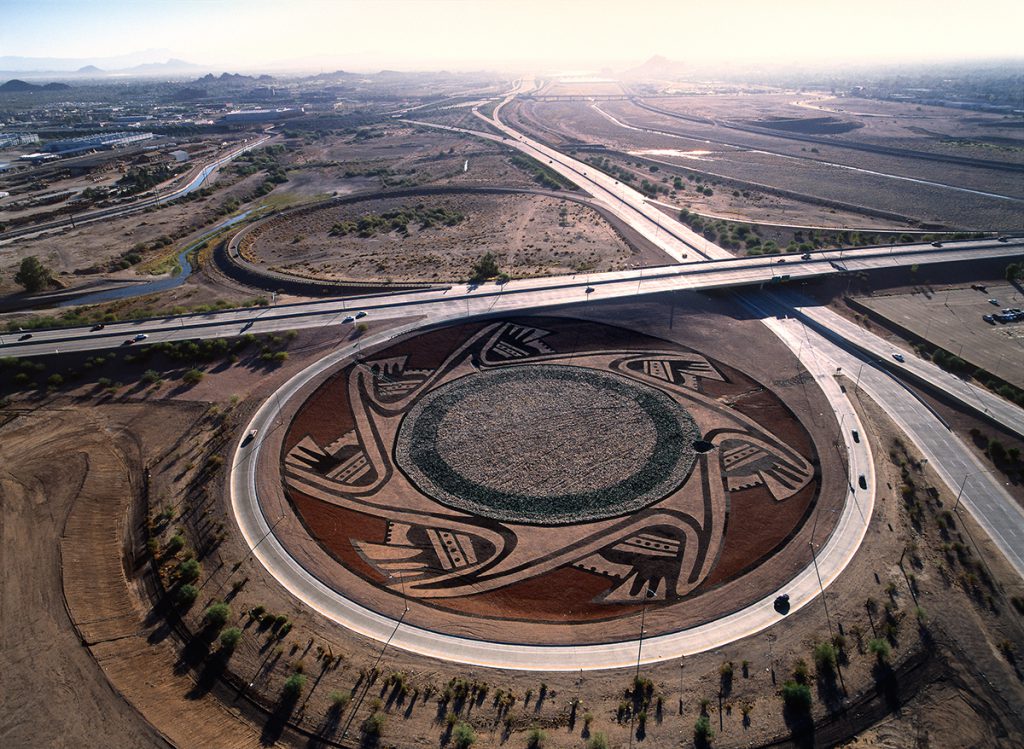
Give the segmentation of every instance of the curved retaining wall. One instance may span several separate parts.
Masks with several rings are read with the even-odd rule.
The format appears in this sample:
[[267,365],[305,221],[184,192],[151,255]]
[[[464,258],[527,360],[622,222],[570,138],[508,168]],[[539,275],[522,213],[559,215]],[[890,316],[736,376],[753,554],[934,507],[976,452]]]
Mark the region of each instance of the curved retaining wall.
[[240,254],[241,243],[247,236],[270,223],[337,205],[345,205],[385,198],[397,198],[430,195],[449,195],[470,193],[485,194],[527,194],[569,200],[597,210],[632,250],[640,252],[640,245],[649,243],[626,224],[592,201],[580,196],[562,192],[502,187],[459,187],[439,186],[405,188],[337,197],[271,214],[241,229],[226,241],[218,244],[214,251],[214,263],[220,271],[233,280],[255,288],[306,296],[342,296],[388,292],[402,293],[440,287],[436,284],[394,283],[386,284],[370,282],[321,280],[269,270],[249,261]]

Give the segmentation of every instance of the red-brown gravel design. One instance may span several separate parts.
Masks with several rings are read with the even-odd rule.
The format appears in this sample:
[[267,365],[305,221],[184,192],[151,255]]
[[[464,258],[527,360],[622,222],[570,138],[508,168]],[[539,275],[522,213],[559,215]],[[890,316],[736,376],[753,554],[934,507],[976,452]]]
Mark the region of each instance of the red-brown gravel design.
[[[795,536],[816,503],[820,487],[817,454],[807,430],[775,394],[740,371],[677,344],[594,322],[532,317],[452,326],[416,335],[339,368],[299,408],[284,437],[280,466],[286,495],[312,539],[357,581],[343,594],[372,606],[384,590],[445,613],[446,622],[463,617],[541,623],[607,622],[636,612],[644,602],[659,608],[685,606],[766,563]],[[545,427],[545,411],[557,414],[556,424]],[[573,454],[577,445],[585,445],[586,455]]]

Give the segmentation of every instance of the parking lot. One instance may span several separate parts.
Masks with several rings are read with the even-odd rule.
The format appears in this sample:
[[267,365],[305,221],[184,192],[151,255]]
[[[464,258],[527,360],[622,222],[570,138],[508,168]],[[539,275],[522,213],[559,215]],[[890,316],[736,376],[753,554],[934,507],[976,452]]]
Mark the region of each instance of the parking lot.
[[961,288],[885,296],[864,297],[857,299],[860,303],[927,340],[1019,387],[1024,387],[1024,320],[1005,323],[984,321],[983,315],[997,315],[1005,308],[1024,308],[1024,296],[1018,288],[1008,284],[988,285],[985,290]]

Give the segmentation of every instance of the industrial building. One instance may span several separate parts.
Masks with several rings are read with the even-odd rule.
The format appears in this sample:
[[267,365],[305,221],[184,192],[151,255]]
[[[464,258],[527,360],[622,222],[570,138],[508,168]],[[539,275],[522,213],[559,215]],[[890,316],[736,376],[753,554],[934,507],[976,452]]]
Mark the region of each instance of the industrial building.
[[15,147],[15,146],[38,143],[40,140],[38,135],[31,133],[0,133],[0,149]]
[[154,134],[150,132],[125,132],[102,133],[55,141],[45,145],[45,150],[63,155],[95,150],[107,149],[126,145],[136,142],[155,138]]

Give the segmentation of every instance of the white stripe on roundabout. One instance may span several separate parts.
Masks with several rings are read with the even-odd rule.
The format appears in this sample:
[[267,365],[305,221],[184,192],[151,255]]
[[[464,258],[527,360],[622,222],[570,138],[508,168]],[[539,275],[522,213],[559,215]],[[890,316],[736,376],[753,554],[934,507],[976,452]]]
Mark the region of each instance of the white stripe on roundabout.
[[[356,633],[423,656],[485,667],[543,671],[571,671],[619,668],[637,664],[658,662],[713,649],[766,629],[783,618],[774,608],[775,597],[784,592],[790,595],[790,614],[812,602],[849,564],[865,536],[874,506],[875,475],[872,454],[866,438],[854,443],[851,429],[866,435],[857,413],[831,374],[835,370],[808,346],[799,346],[771,316],[763,322],[801,359],[835,410],[849,458],[849,492],[837,526],[823,547],[815,550],[817,570],[811,563],[784,586],[745,608],[708,623],[680,631],[643,638],[641,653],[638,639],[599,644],[563,645],[534,645],[491,642],[441,633],[409,624],[364,607],[324,584],[297,562],[278,541],[260,506],[256,470],[261,443],[282,406],[315,378],[353,355],[359,348],[374,347],[425,326],[469,318],[455,314],[429,320],[423,319],[372,336],[330,354],[298,373],[264,401],[242,434],[257,428],[259,438],[237,446],[231,465],[230,491],[233,514],[251,553],[286,590],[306,607]],[[860,489],[858,476],[865,476],[867,489]]]

